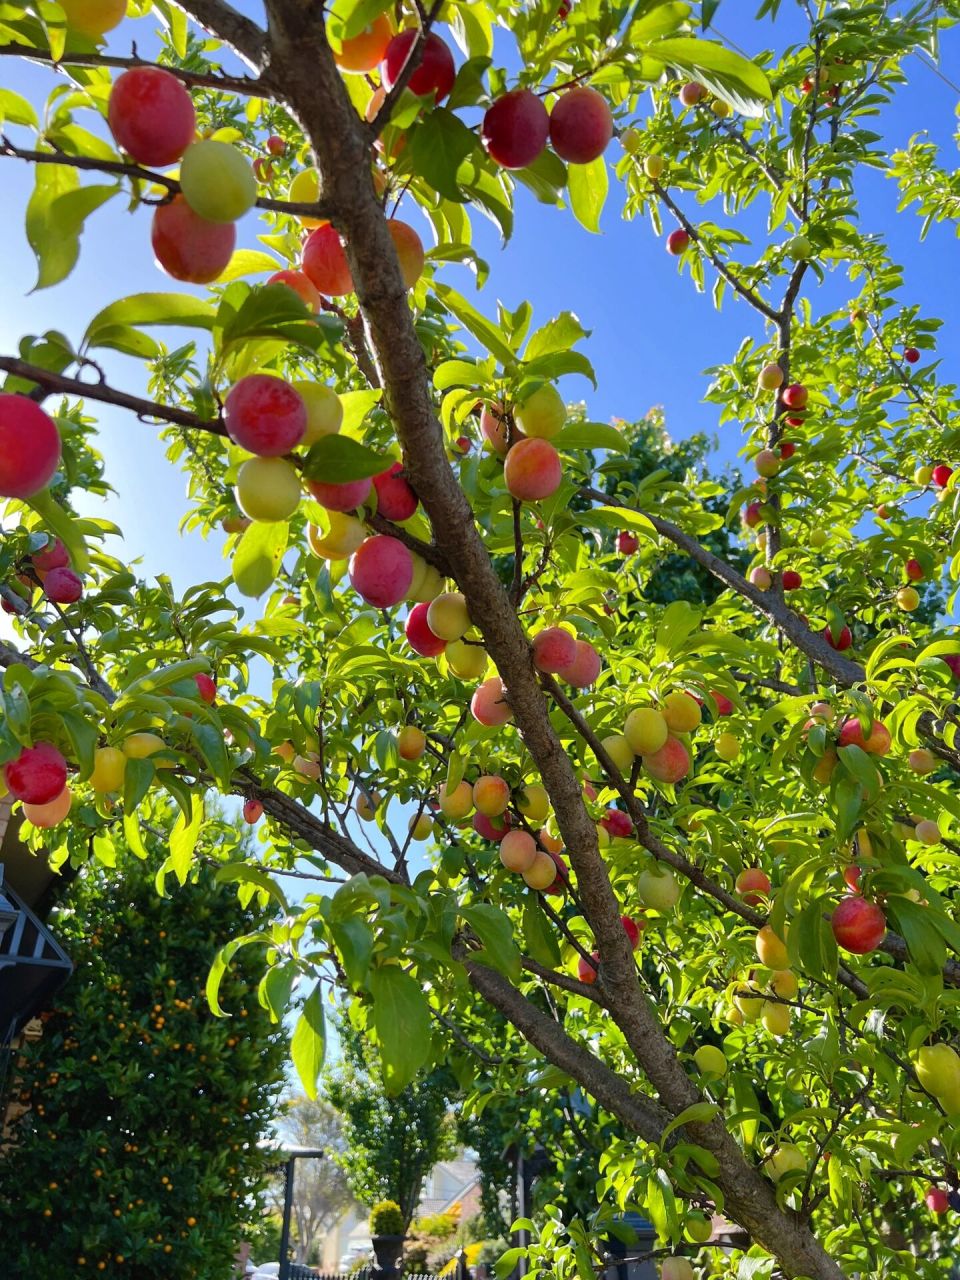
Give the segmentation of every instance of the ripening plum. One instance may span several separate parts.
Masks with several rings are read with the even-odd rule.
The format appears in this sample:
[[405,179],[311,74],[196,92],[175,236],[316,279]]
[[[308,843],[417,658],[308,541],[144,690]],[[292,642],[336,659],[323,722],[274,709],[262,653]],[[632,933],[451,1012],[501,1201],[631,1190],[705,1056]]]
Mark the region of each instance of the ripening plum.
[[378,514],[394,522],[404,521],[412,517],[418,506],[417,496],[404,476],[404,468],[402,462],[397,461],[386,470],[373,478],[373,485],[376,490],[378,500],[377,505]]
[[549,798],[544,786],[533,783],[523,787],[517,799],[517,808],[530,823],[537,824],[546,820],[549,812]]
[[414,568],[414,575],[406,598],[411,601],[429,603],[442,593],[444,580],[437,569],[415,553],[412,553]]
[[362,505],[369,496],[372,486],[372,481],[369,477],[358,480],[339,483],[325,483],[315,480],[307,480],[307,489],[322,507],[328,510],[344,513],[352,512]]
[[[290,184],[287,194],[288,202],[295,204],[316,205],[319,201],[320,196],[319,179],[319,171],[315,168],[309,168],[295,175]],[[305,227],[310,229],[326,225],[327,220],[323,218],[317,218],[302,214],[296,214],[297,220]]]
[[506,812],[495,817],[491,818],[479,813],[475,814],[472,821],[473,828],[481,837],[496,843],[502,842],[511,829],[510,814]]
[[692,695],[682,690],[674,690],[663,699],[662,710],[663,717],[671,733],[690,733],[700,725],[702,717],[700,705]]
[[533,661],[538,670],[548,673],[559,673],[574,664],[578,655],[576,637],[562,627],[553,626],[545,629],[534,636],[532,643]]
[[503,813],[508,807],[510,800],[510,788],[504,779],[496,775],[481,775],[473,785],[473,800],[474,808],[480,813],[488,817],[496,817]]
[[301,262],[302,269],[320,294],[328,296],[341,296],[354,292],[354,282],[339,233],[327,222],[313,230],[303,246]]
[[635,755],[650,755],[660,750],[666,742],[669,735],[669,727],[666,720],[660,711],[654,708],[636,708],[628,714],[624,727],[624,735],[627,739]]
[[571,664],[558,673],[565,682],[575,688],[587,688],[595,682],[600,673],[601,667],[601,659],[599,654],[589,641],[579,638],[576,642],[576,656]]
[[108,124],[118,147],[132,157],[138,164],[158,168],[173,164],[182,157],[195,138],[196,118],[192,100],[183,83],[168,71],[152,67],[136,67],[124,72],[112,85],[108,107]]
[[465,598],[460,592],[446,592],[439,595],[430,603],[427,614],[428,625],[433,633],[448,642],[458,640],[470,629],[471,621]]
[[54,420],[32,399],[21,394],[0,393],[0,497],[22,499],[30,498],[48,486],[59,466],[61,454],[60,436]]
[[414,288],[423,271],[425,262],[425,253],[422,241],[417,232],[408,224],[392,217],[387,224],[397,255],[403,280],[407,289]]
[[413,565],[410,551],[401,541],[388,535],[374,535],[364,541],[351,558],[349,571],[352,586],[365,601],[377,608],[387,608],[400,602],[406,594],[413,576]]
[[613,118],[605,98],[596,89],[580,85],[563,92],[552,108],[549,119],[549,136],[554,149],[561,159],[572,164],[588,164],[604,153],[613,135]]
[[[456,68],[450,48],[437,34],[430,32],[424,41],[418,66],[407,82],[407,88],[414,94],[421,97],[432,96],[436,104],[451,94],[456,75]],[[395,35],[388,45],[380,68],[382,85],[389,93],[400,76],[408,60],[419,33],[416,28],[408,28]]]
[[238,506],[252,520],[260,522],[280,522],[289,519],[298,508],[302,494],[299,473],[286,459],[274,457],[252,457],[242,464],[238,471],[234,493]]
[[231,439],[247,451],[262,457],[281,456],[290,452],[301,440],[305,432],[307,420],[306,407],[299,393],[285,380],[268,374],[258,373],[241,378],[230,390],[224,403],[224,424]]
[[521,873],[525,883],[530,887],[542,892],[552,888],[557,878],[557,868],[551,856],[537,849],[535,858],[528,868]]
[[309,526],[307,532],[308,544],[312,552],[320,558],[331,561],[348,559],[358,548],[368,535],[365,526],[352,515],[331,511],[328,516],[329,531],[324,535],[314,524]]
[[264,811],[262,803],[258,800],[254,799],[248,799],[244,804],[242,809],[244,821],[251,825],[257,824]]
[[24,818],[40,829],[49,829],[55,827],[65,820],[70,811],[72,803],[72,794],[69,787],[65,787],[59,796],[46,804],[36,805],[24,802],[22,809]]
[[891,735],[885,725],[879,721],[873,721],[869,734],[865,737],[860,720],[854,717],[844,721],[840,729],[838,743],[841,747],[855,745],[867,753],[882,756],[889,752],[891,745]]
[[334,60],[341,70],[355,74],[367,73],[374,70],[384,57],[394,33],[390,17],[386,13],[381,13],[373,19],[369,25],[356,35],[343,40],[340,52],[334,51]]
[[876,949],[883,940],[886,932],[886,920],[883,910],[877,903],[871,902],[858,895],[852,895],[842,900],[835,909],[830,920],[832,931],[839,946],[854,954],[866,954]]
[[452,821],[458,821],[470,814],[473,808],[473,797],[471,785],[464,779],[450,790],[445,782],[441,787],[438,796],[438,801],[441,812]]
[[410,610],[405,625],[405,634],[407,641],[416,653],[425,657],[435,657],[444,652],[448,642],[432,633],[427,622],[428,602],[419,602]]
[[155,209],[151,228],[151,242],[158,266],[175,280],[196,284],[210,284],[224,272],[232,257],[236,242],[236,227],[232,224],[207,221],[194,212],[180,195]]
[[50,743],[41,741],[30,747],[23,747],[18,756],[6,763],[3,769],[3,777],[7,790],[13,798],[30,804],[45,805],[56,799],[61,794],[67,783],[67,768],[65,759],[59,750]]
[[285,269],[275,273],[265,282],[269,285],[281,285],[287,287],[299,297],[309,309],[316,313],[321,310],[321,295],[309,279],[303,272],[292,269]]
[[114,747],[101,747],[94,752],[94,766],[89,781],[94,791],[102,793],[115,793],[122,790],[125,774],[127,757],[124,752]]
[[687,748],[679,739],[669,736],[663,746],[655,752],[645,754],[641,757],[644,768],[651,777],[661,782],[674,784],[687,776],[691,767],[691,760]]
[[400,731],[397,737],[397,748],[399,757],[406,761],[414,761],[420,758],[426,749],[427,742],[426,735],[417,725],[406,725]]
[[533,163],[545,149],[549,132],[549,116],[541,100],[529,89],[519,88],[502,95],[486,110],[481,127],[481,142],[494,162],[508,169],[522,169]]
[[512,830],[506,834],[500,844],[499,855],[502,865],[511,872],[522,874],[528,871],[536,860],[539,851],[533,837],[524,830]]
[[482,645],[458,638],[447,645],[445,657],[450,670],[457,677],[464,680],[476,680],[485,675],[488,664],[488,656]]
[[56,568],[69,567],[70,563],[70,555],[62,541],[58,538],[54,538],[48,545],[41,550],[32,554],[31,561],[33,567],[37,574],[42,574]]
[[118,27],[126,13],[126,0],[58,0],[66,16],[68,29],[98,43],[106,33]]
[[325,384],[308,380],[295,380],[292,385],[303,401],[306,409],[306,428],[301,444],[309,447],[325,436],[338,433],[343,420],[343,404],[335,391]]
[[45,576],[43,583],[43,592],[47,599],[54,603],[61,604],[71,604],[77,602],[83,594],[83,583],[81,578],[71,569],[67,567],[61,567],[50,570]]
[[504,456],[508,451],[507,425],[503,416],[504,412],[503,404],[483,404],[480,421],[481,432],[492,451]]
[[549,439],[558,434],[565,424],[567,416],[566,405],[561,395],[553,384],[545,383],[530,394],[522,403],[515,406],[514,411],[515,420],[525,436],[545,439]]
[[764,925],[759,929],[755,939],[755,948],[760,963],[773,970],[783,970],[789,968],[789,958],[785,939],[778,936],[770,925]]
[[513,719],[513,712],[506,700],[504,686],[500,677],[494,676],[483,682],[475,691],[472,697],[470,706],[473,717],[481,724],[488,726],[497,726],[505,724]]

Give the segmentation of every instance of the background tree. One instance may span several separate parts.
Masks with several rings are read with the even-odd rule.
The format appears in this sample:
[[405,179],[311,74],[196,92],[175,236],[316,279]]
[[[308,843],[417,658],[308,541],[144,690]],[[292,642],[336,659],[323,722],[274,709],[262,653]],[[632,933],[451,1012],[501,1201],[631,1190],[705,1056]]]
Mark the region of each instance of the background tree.
[[[121,814],[129,841],[179,807],[166,866],[186,880],[199,831],[211,823],[241,895],[272,895],[284,919],[233,939],[212,967],[209,998],[243,947],[262,947],[271,965],[262,996],[277,1016],[299,1001],[291,1052],[309,1093],[320,1069],[331,989],[345,994],[351,1026],[376,1046],[389,1093],[470,1055],[488,1090],[516,1090],[550,1065],[625,1131],[602,1152],[597,1206],[561,1222],[546,1213],[532,1257],[560,1276],[590,1273],[611,1219],[636,1205],[652,1217],[664,1249],[694,1253],[698,1209],[718,1205],[754,1242],[742,1271],[829,1280],[860,1273],[942,1273],[949,1226],[919,1259],[881,1227],[886,1212],[909,1203],[937,1222],[954,1186],[960,1085],[954,795],[956,625],[919,607],[957,579],[956,387],[935,358],[938,323],[914,306],[874,217],[867,182],[884,173],[929,217],[956,219],[953,176],[920,140],[898,152],[877,145],[876,120],[948,31],[955,5],[764,0],[755,19],[752,62],[710,31],[725,4],[453,1],[443,8],[266,0],[263,27],[221,0],[140,1],[169,80],[99,38],[123,13],[74,5],[7,6],[0,58],[25,58],[69,79],[40,104],[5,91],[3,157],[34,167],[26,225],[44,287],[76,266],[82,224],[119,195],[170,276],[211,289],[118,298],[77,334],[26,335],[0,363],[11,399],[0,400],[3,600],[12,612],[0,737],[7,786],[54,829],[62,857],[111,856]],[[510,236],[522,186],[595,232],[614,176],[627,218],[645,215],[688,281],[726,311],[707,396],[719,426],[737,428],[753,474],[716,513],[717,483],[697,474],[620,477],[629,443],[614,425],[567,417],[558,378],[595,376],[576,315],[536,316],[523,298],[476,306],[449,283],[464,264],[486,280],[472,225],[485,215]],[[115,552],[111,527],[78,514],[73,495],[107,490],[91,409],[102,403],[164,425],[170,456],[188,475],[188,527],[228,537],[232,584],[141,582]],[[665,546],[724,584],[713,600],[622,598],[623,581],[660,562]],[[205,808],[210,790],[239,795],[260,836],[254,852]],[[134,396],[99,374],[104,351],[146,362],[150,398]],[[704,543],[742,520],[747,573]],[[233,254],[235,225],[250,213],[260,239]],[[627,571],[609,536],[625,530],[640,540]],[[154,338],[155,325],[190,330],[171,350]],[[691,1274],[681,1255],[664,1264],[670,1280]],[[241,618],[235,592],[265,604]]]
[[155,888],[158,841],[148,836],[148,862],[121,848],[114,869],[91,863],[73,882],[51,921],[77,968],[45,1022],[43,1038],[24,1048],[12,1082],[19,1102],[29,1104],[0,1160],[0,1223],[11,1272],[47,1280],[69,1276],[227,1278],[239,1243],[256,1235],[262,1215],[269,1157],[258,1145],[274,1129],[288,1048],[286,1036],[258,1003],[256,987],[262,972],[251,952],[224,982],[222,994],[229,1021],[212,1016],[203,989],[217,949],[239,932],[269,920],[259,909],[241,907],[232,889],[217,885],[210,869],[198,868],[178,891],[175,912]]
[[375,1053],[363,1037],[341,1022],[343,1056],[341,1064],[324,1077],[324,1094],[339,1116],[344,1141],[336,1158],[355,1197],[366,1209],[385,1199],[399,1204],[407,1228],[416,1214],[426,1177],[436,1163],[455,1154],[454,1128],[449,1112],[454,1083],[445,1067],[421,1074],[414,1083],[396,1093],[386,1093]]
[[[299,1161],[297,1165],[293,1207],[294,1260],[303,1263],[318,1261],[318,1247],[323,1237],[349,1209],[354,1200],[345,1172],[339,1160],[346,1150],[339,1115],[325,1101],[298,1096],[287,1101],[279,1127],[280,1139],[294,1145],[322,1150],[327,1154],[323,1159]],[[283,1202],[282,1186],[278,1186],[273,1200],[278,1209]]]

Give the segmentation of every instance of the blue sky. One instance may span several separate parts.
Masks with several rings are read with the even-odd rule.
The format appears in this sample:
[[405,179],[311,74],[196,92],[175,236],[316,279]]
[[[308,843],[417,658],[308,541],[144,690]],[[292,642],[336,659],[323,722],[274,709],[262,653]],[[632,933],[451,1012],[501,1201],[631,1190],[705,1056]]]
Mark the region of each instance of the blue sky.
[[[477,240],[493,271],[479,304],[491,312],[498,297],[510,308],[529,297],[540,321],[562,309],[573,309],[593,335],[586,347],[599,375],[596,393],[581,379],[569,379],[564,391],[571,397],[586,396],[592,418],[640,416],[654,403],[665,404],[670,432],[676,437],[717,429],[713,409],[700,403],[708,381],[701,371],[733,353],[745,332],[757,332],[754,316],[741,305],[726,303],[721,315],[682,277],[645,221],[623,222],[615,187],[603,217],[601,236],[590,236],[566,212],[541,206],[520,189],[515,238],[503,249],[485,219],[476,217]],[[150,210],[129,213],[119,199],[91,219],[75,273],[60,286],[31,295],[35,266],[25,238],[23,220],[32,178],[28,165],[3,159],[4,198],[0,210],[0,234],[7,246],[0,317],[0,350],[13,353],[22,334],[56,327],[77,341],[89,317],[101,306],[129,292],[185,288],[166,279],[153,264],[149,244]],[[145,572],[170,571],[178,584],[227,572],[219,543],[180,539],[176,528],[184,507],[183,479],[165,461],[151,430],[125,413],[101,411],[102,442],[117,495],[105,512],[125,529],[127,556],[142,557]],[[955,346],[960,318],[954,270],[944,270],[944,261],[956,261],[956,240],[949,228],[934,228],[925,244],[919,244],[919,220],[910,215],[895,219],[896,189],[893,183],[871,173],[860,190],[870,225],[890,237],[894,255],[907,265],[905,299],[946,320],[940,344],[945,351]],[[951,153],[957,93],[918,60],[911,60],[910,83],[880,125],[890,149],[904,145],[913,133],[926,130]],[[782,22],[757,24],[748,16],[755,6],[729,0],[718,11],[719,32],[751,54],[769,43],[786,44],[796,32],[796,18],[788,2]],[[0,71],[3,83],[28,94],[39,106],[57,77],[6,59]],[[142,373],[136,361],[119,355],[106,359],[110,381],[132,390],[142,389]],[[151,25],[143,21],[127,24],[111,37],[110,51],[126,54],[133,38],[146,49]],[[942,70],[953,81],[960,79],[960,42],[946,38]],[[838,271],[814,306],[830,306],[849,295],[845,279]],[[722,459],[733,459],[741,443],[731,426],[719,444]],[[461,268],[449,267],[445,278],[470,295],[473,279]],[[241,227],[241,243],[255,244],[256,220],[251,215]],[[615,162],[620,150],[615,141],[607,155]],[[246,4],[247,11],[257,16],[261,6]]]

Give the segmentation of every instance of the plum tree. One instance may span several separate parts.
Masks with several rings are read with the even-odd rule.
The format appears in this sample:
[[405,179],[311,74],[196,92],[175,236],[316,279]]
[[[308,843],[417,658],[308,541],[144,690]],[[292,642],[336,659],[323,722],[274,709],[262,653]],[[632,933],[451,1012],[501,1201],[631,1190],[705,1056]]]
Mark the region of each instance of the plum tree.
[[[955,892],[958,640],[947,598],[958,576],[951,426],[957,401],[934,318],[916,302],[859,192],[879,167],[926,219],[957,222],[935,141],[896,139],[898,91],[951,36],[928,4],[879,23],[873,5],[767,6],[744,26],[768,52],[754,63],[705,30],[717,5],[580,6],[561,21],[555,0],[424,9],[267,0],[265,27],[222,1],[141,2],[138,22],[157,27],[157,67],[142,64],[123,26],[106,54],[76,27],[63,46],[54,5],[4,15],[13,32],[0,57],[32,59],[30,84],[67,72],[46,103],[6,93],[3,156],[34,166],[27,231],[44,286],[91,270],[114,297],[88,225],[117,194],[152,211],[154,253],[170,277],[215,288],[118,296],[77,332],[59,313],[0,360],[2,684],[0,764],[59,859],[109,858],[117,834],[170,826],[167,887],[192,875],[193,835],[265,821],[255,856],[223,847],[224,881],[284,904],[284,938],[241,937],[273,966],[261,994],[278,1021],[299,1001],[292,1056],[312,1089],[332,991],[376,1042],[389,1087],[403,1089],[421,1068],[451,1064],[469,1110],[539,1079],[570,1079],[604,1117],[603,1169],[525,1244],[527,1269],[574,1273],[597,1226],[635,1203],[653,1218],[666,1275],[729,1269],[837,1280],[846,1274],[940,1274],[942,1257],[902,1257],[882,1215],[910,1213],[942,1181],[959,1105]],[[493,219],[506,240],[537,199],[544,237],[562,207],[595,232],[611,187],[638,237],[647,219],[678,260],[639,317],[666,330],[687,279],[725,311],[705,392],[703,415],[737,432],[749,475],[707,476],[695,441],[667,442],[660,412],[638,422],[592,422],[577,380],[594,377],[585,325],[571,310],[541,316],[519,296],[489,300],[476,219]],[[157,430],[187,479],[184,527],[225,543],[231,584],[141,580],[87,504],[112,483],[95,427],[99,405],[130,411],[132,430]],[[718,1203],[752,1241],[748,1259],[723,1260],[704,1236]],[[101,352],[141,362],[149,399],[112,384]],[[61,763],[38,796],[17,762],[45,744]],[[315,871],[325,887],[305,904],[287,890]],[[231,795],[230,822],[211,829],[214,795]],[[476,301],[455,287],[465,265],[482,289]],[[65,603],[62,582],[82,584],[83,602]]]

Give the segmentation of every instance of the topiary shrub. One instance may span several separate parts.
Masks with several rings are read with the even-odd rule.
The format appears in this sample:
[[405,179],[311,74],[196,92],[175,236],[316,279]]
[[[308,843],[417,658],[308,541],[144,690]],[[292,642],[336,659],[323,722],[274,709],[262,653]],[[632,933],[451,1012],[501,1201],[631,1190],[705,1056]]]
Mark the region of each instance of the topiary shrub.
[[372,1237],[404,1234],[404,1219],[399,1206],[395,1201],[384,1200],[375,1205],[372,1209],[370,1215],[370,1232]]

